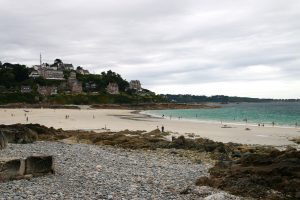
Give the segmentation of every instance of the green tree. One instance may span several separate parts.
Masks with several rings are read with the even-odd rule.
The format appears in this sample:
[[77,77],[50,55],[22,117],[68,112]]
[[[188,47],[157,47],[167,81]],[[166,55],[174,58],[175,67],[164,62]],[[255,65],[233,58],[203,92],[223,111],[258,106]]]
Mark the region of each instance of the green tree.
[[63,64],[62,60],[57,58],[54,60],[54,65],[59,66],[57,65]]

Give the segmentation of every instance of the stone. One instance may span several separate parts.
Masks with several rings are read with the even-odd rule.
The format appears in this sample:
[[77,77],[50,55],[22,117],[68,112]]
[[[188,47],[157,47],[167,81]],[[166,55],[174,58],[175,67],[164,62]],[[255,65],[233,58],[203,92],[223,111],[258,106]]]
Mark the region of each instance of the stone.
[[102,166],[101,165],[97,165],[96,168],[97,171],[101,171],[102,170]]
[[5,149],[7,146],[7,142],[8,144],[6,137],[2,132],[0,129],[0,150],[3,149]]
[[15,179],[20,176],[24,175],[25,167],[25,163],[24,159],[16,158],[2,158],[0,161],[0,181],[4,181],[8,180]]
[[54,173],[54,167],[53,165],[54,161],[53,156],[43,155],[34,155],[27,157],[27,158],[25,162],[26,167],[25,170],[25,174],[32,174],[33,176],[37,176],[46,174],[50,173]]

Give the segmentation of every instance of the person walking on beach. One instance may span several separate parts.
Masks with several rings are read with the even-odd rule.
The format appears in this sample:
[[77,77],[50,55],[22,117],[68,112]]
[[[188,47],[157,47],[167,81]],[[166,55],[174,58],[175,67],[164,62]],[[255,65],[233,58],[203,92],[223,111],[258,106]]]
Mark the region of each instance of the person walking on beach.
[[26,118],[26,122],[28,122],[28,115]]
[[164,126],[161,127],[161,132],[164,132]]
[[296,129],[298,125],[298,124],[296,121],[295,126]]
[[273,120],[272,125],[274,128],[275,123]]

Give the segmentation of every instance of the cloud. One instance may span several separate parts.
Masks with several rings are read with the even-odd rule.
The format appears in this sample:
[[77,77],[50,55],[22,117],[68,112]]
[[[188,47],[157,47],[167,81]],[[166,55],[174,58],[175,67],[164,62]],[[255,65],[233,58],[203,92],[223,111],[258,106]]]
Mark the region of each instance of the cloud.
[[212,94],[218,92],[229,95],[260,97],[291,98],[300,98],[300,91],[294,89],[300,86],[298,81],[300,73],[300,25],[297,20],[300,16],[300,2],[296,0],[267,0],[263,1],[255,0],[236,1],[170,0],[65,0],[40,1],[35,0],[0,0],[0,61],[5,62],[16,62],[31,65],[39,63],[39,55],[41,51],[45,62],[52,62],[56,58],[60,58],[66,62],[71,62],[76,66],[80,65],[95,73],[110,69],[122,74],[125,79],[140,79],[144,86],[159,93],[175,93]]

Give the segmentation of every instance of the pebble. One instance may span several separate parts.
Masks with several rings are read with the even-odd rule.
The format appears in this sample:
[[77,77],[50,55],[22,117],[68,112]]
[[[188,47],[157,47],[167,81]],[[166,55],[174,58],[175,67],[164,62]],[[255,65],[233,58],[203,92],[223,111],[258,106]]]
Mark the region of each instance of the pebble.
[[[187,158],[174,156],[167,156],[156,151],[132,150],[119,149],[106,146],[99,146],[84,144],[65,144],[61,142],[36,142],[32,144],[9,144],[8,148],[0,151],[0,156],[26,157],[35,153],[45,154],[54,156],[55,166],[55,174],[41,177],[34,177],[30,179],[15,180],[8,182],[0,183],[0,199],[45,199],[49,200],[54,199],[169,199],[217,199],[214,197],[228,197],[230,200],[233,196],[223,192],[212,188],[206,187],[205,192],[201,194],[200,187],[195,186],[196,179],[201,176],[208,176],[208,166],[203,163],[192,163]],[[188,194],[179,194],[183,189],[192,186],[196,189]],[[241,199],[237,197],[233,199]]]

